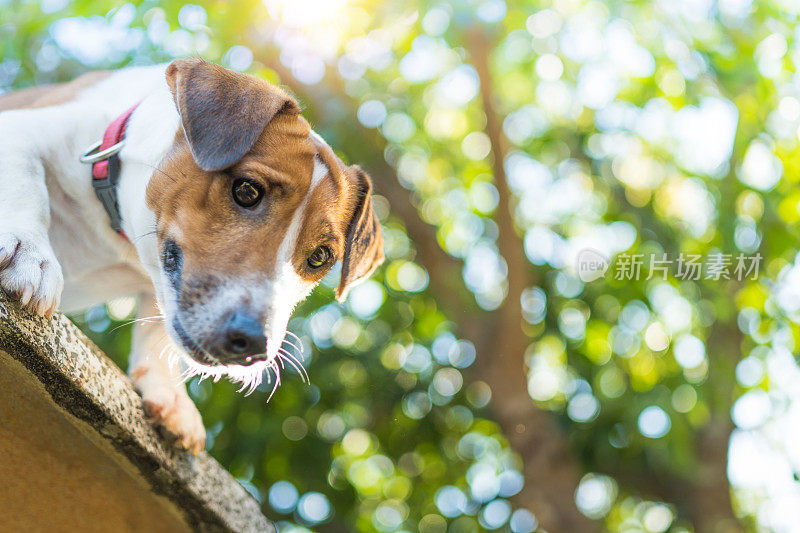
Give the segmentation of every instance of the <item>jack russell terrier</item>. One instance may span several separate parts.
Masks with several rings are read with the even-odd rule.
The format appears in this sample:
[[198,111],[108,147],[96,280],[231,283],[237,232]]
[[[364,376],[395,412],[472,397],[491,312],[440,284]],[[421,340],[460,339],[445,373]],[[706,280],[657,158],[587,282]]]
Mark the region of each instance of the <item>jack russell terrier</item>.
[[0,97],[0,286],[31,311],[49,318],[57,308],[70,313],[124,295],[139,296],[129,372],[149,418],[173,438],[176,445],[198,454],[204,447],[206,429],[169,357],[177,355],[190,373],[218,378],[224,374],[253,390],[267,369],[278,370],[277,361],[292,356],[282,348],[290,314],[338,260],[343,264],[336,297],[343,301],[350,287],[369,276],[384,260],[380,225],[372,209],[371,180],[358,166],[346,166],[300,115],[298,103],[282,90],[262,80],[191,57],[160,66],[133,67],[115,72],[93,72],[66,84],[31,88]]

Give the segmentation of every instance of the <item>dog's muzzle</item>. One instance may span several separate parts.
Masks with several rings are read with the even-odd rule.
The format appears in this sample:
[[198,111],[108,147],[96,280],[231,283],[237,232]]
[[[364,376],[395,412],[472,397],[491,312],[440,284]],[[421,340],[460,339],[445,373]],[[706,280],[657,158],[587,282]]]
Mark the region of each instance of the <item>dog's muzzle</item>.
[[267,339],[264,333],[264,327],[258,316],[243,309],[235,309],[223,321],[223,325],[217,334],[216,339],[209,344],[211,354],[222,363],[248,363],[259,358],[264,358],[267,348]]

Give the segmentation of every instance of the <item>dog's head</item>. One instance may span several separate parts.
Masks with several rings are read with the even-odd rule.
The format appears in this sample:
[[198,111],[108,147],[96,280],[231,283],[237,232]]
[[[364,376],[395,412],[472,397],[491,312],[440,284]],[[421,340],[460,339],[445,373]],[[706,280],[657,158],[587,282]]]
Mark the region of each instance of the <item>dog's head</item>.
[[151,179],[147,189],[147,203],[156,215],[160,273],[156,287],[169,332],[193,360],[209,367],[237,367],[274,360],[284,339],[287,324],[294,307],[304,299],[338,260],[343,264],[337,295],[342,300],[351,286],[369,276],[383,260],[383,242],[379,223],[372,209],[370,178],[357,166],[345,166],[324,141],[311,131],[309,124],[300,116],[299,104],[282,90],[252,76],[233,72],[199,59],[174,60],[165,73],[182,123],[173,145]]

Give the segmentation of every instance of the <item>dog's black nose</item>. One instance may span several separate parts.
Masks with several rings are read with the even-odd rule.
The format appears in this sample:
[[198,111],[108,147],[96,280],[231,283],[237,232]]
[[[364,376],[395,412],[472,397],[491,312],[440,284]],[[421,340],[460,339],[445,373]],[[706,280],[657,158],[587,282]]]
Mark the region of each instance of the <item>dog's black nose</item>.
[[265,353],[267,341],[263,331],[264,327],[258,317],[243,310],[236,310],[231,314],[226,322],[219,348],[219,356],[226,361],[240,360]]

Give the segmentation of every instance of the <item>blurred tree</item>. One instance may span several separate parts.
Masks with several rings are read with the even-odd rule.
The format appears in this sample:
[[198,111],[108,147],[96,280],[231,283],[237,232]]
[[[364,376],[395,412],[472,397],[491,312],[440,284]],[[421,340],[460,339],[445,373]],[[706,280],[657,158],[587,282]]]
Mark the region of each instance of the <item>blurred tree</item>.
[[[330,303],[335,275],[298,312],[290,327],[303,339],[312,385],[288,378],[267,407],[264,393],[242,398],[227,384],[190,383],[209,430],[209,450],[249,488],[286,532],[302,526],[331,531],[571,531],[792,531],[800,498],[791,428],[799,416],[792,379],[800,376],[793,355],[800,331],[800,274],[792,232],[800,219],[800,194],[794,190],[798,165],[797,5],[779,0],[682,2],[552,0],[538,3],[492,0],[389,3],[372,0],[184,2],[16,1],[0,3],[0,89],[61,80],[87,69],[153,62],[193,53],[289,86],[305,103],[313,125],[348,162],[360,162],[372,175],[379,194],[375,204],[386,229],[387,263],[378,276],[355,291],[345,306]],[[132,311],[132,301],[119,301],[76,318],[110,354],[123,363],[129,342],[128,326],[118,327]],[[605,259],[608,272],[589,282],[580,260]],[[758,256],[759,273],[737,274],[740,258],[750,267]],[[639,276],[625,276],[625,265],[641,260]]]

